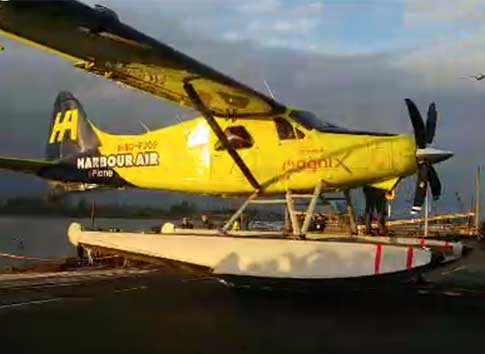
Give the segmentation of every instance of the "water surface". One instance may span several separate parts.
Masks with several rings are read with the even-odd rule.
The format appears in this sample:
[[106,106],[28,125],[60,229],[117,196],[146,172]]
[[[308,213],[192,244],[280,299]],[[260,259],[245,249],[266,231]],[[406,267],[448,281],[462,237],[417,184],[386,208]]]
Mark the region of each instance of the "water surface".
[[[85,218],[43,217],[21,216],[7,216],[5,217],[0,217],[0,253],[45,258],[54,258],[71,256],[75,255],[75,249],[70,243],[67,237],[67,229],[72,222],[78,222],[86,226],[90,225],[90,220]],[[96,227],[115,227],[131,231],[144,230],[148,230],[153,226],[162,224],[162,220],[150,219],[101,219],[96,219]],[[0,268],[8,266],[24,266],[33,263],[25,260],[14,260],[10,258],[0,257]]]

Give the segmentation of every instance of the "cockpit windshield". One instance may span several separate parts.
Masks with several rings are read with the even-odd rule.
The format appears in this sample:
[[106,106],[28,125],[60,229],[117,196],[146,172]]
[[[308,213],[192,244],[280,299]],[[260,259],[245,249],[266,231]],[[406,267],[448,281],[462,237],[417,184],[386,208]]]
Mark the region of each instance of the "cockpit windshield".
[[384,133],[378,132],[373,132],[357,130],[349,129],[340,127],[328,122],[320,120],[315,114],[309,111],[295,110],[290,113],[290,117],[296,122],[308,130],[312,130],[315,129],[319,132],[338,134],[364,135],[375,136],[395,136],[395,134]]
[[320,120],[315,114],[309,111],[295,110],[290,113],[290,117],[300,124],[305,128],[309,130],[315,129],[323,132],[331,130],[342,130],[344,129],[325,121]]

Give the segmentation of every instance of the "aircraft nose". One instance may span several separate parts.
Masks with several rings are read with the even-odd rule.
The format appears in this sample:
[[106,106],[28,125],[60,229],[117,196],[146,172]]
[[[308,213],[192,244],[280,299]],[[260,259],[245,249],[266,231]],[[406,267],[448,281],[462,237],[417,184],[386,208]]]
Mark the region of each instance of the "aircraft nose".
[[416,146],[414,140],[410,137],[406,135],[395,136],[392,140],[392,152],[393,168],[396,174],[403,176],[407,176],[415,172],[416,166]]
[[421,149],[417,149],[416,154],[418,161],[422,161],[425,160],[433,164],[435,164],[446,160],[450,158],[454,155],[453,152],[432,148],[426,147],[428,148]]

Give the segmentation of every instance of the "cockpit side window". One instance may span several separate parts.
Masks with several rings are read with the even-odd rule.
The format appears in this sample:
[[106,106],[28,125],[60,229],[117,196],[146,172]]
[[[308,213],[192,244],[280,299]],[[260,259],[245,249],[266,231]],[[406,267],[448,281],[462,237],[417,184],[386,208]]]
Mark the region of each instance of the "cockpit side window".
[[296,128],[295,128],[297,139],[302,139],[306,136],[305,135],[300,129]]
[[[241,126],[232,126],[227,128],[226,128],[224,132],[229,142],[234,149],[243,149],[250,148],[254,145],[254,141],[252,137],[246,129],[245,127]],[[224,150],[225,148],[219,140],[214,148],[217,150]]]
[[279,138],[281,140],[287,140],[296,139],[295,132],[292,125],[286,120],[280,117],[276,117],[274,120]]
[[294,128],[291,123],[290,123],[285,119],[280,117],[276,117],[274,120],[279,138],[281,140],[304,139],[305,135],[302,131],[297,128]]

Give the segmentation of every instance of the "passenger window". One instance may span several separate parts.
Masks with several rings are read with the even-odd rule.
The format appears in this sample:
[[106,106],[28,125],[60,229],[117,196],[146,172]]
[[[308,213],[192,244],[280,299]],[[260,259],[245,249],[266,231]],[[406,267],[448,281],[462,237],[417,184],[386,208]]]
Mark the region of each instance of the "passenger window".
[[[248,132],[245,127],[241,126],[234,126],[226,128],[224,132],[231,146],[235,149],[240,149],[251,148],[254,144],[254,140]],[[224,150],[224,147],[220,141],[218,141],[215,148],[217,150]]]
[[295,133],[292,125],[286,120],[280,117],[278,117],[273,120],[275,121],[277,132],[280,140],[286,140],[295,139]]

